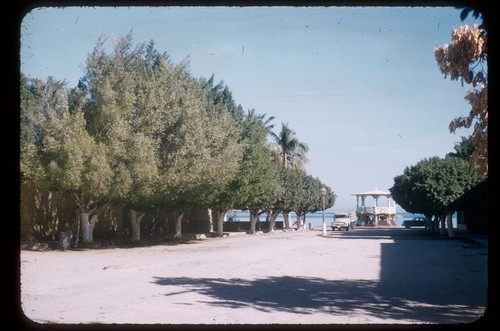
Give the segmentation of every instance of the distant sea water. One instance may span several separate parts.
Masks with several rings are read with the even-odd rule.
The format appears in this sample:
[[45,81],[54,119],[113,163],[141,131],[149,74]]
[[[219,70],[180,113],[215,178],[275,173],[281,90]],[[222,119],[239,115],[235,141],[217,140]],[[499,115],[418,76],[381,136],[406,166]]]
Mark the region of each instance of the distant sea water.
[[[313,229],[322,230],[322,212],[317,212],[315,213],[308,213],[305,218],[306,228],[309,228],[309,224],[310,222]],[[250,221],[249,211],[234,210],[230,210],[227,214],[228,219],[232,217],[232,221]],[[402,222],[406,219],[411,219],[416,217],[424,216],[421,214],[417,214],[405,212],[401,212],[396,214],[396,226],[401,227]],[[334,212],[330,211],[325,211],[325,221],[327,228],[330,228],[330,225],[333,220]],[[295,213],[290,213],[289,216],[292,227],[296,227],[296,225],[292,225],[296,222],[297,218]],[[452,214],[452,219],[453,227],[456,228],[456,214]],[[277,217],[276,221],[284,221],[282,213]],[[267,216],[263,213],[260,217],[260,221],[265,221]]]

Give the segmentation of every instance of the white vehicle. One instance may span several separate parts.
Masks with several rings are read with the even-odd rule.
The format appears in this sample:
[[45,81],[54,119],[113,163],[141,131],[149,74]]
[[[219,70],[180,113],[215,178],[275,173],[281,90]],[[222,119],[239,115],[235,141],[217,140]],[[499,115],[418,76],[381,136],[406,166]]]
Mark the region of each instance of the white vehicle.
[[335,213],[333,222],[331,224],[332,231],[345,229],[345,231],[349,231],[350,229],[354,229],[354,223],[351,217],[348,213]]

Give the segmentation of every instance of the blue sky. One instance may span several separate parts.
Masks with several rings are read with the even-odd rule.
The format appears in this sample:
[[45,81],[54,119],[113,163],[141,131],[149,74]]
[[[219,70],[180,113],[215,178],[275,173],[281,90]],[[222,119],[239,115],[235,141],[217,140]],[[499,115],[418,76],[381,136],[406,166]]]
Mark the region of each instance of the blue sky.
[[100,33],[111,38],[132,32],[134,43],[154,41],[158,50],[167,53],[175,64],[188,57],[192,76],[209,78],[214,73],[216,82],[223,80],[231,90],[234,98],[245,110],[255,109],[256,113],[275,117],[275,133],[279,132],[282,123],[287,123],[296,133],[297,138],[309,146],[307,173],[317,177],[335,192],[337,199],[333,209],[337,211],[355,210],[356,198],[351,194],[376,189],[387,191],[393,184],[394,177],[402,174],[405,168],[432,156],[444,157],[462,137],[469,135],[471,131],[461,130],[452,135],[448,130],[448,124],[455,117],[468,114],[470,109],[464,97],[469,87],[443,77],[432,52],[435,46],[451,42],[452,29],[461,25],[479,23],[470,16],[464,23],[460,19],[460,10],[450,7],[284,7],[37,7],[26,14],[20,26],[21,46],[20,52],[21,72],[33,77],[53,77],[67,81],[69,87],[74,87],[83,73],[85,62]]

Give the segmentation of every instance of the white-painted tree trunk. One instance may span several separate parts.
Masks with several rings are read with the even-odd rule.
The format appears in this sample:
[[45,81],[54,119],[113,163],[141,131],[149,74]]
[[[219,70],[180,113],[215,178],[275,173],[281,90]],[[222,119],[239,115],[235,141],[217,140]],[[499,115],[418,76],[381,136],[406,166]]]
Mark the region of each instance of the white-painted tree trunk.
[[[93,233],[94,227],[98,219],[98,215],[109,206],[105,203],[103,204],[98,201],[87,201],[80,195],[73,193],[71,197],[78,207],[77,212],[79,216],[77,214],[77,222],[80,222],[81,235],[82,239],[82,243],[93,243]],[[77,238],[75,246],[76,247],[78,243],[78,233]],[[90,208],[87,206],[95,206],[94,208]]]
[[173,238],[176,239],[181,239],[182,237],[182,221],[183,213],[180,213],[176,215],[175,224],[175,232]]
[[141,212],[136,212],[134,209],[130,209],[130,220],[131,228],[132,232],[131,239],[132,242],[136,242],[140,241],[140,223],[143,218],[146,214]]
[[97,215],[95,214],[91,214],[87,212],[81,212],[80,215],[81,226],[82,232],[82,243],[93,243],[93,231],[95,224],[97,221]]
[[[208,212],[209,220],[209,231],[210,233],[214,231],[214,221],[213,216],[214,218],[214,214],[211,208],[206,211]],[[215,212],[217,218],[217,213],[216,211],[216,213]],[[217,221],[217,219],[216,218],[216,223]]]
[[284,224],[284,228],[286,229],[290,229],[289,213],[288,212],[284,212],[283,214]]
[[448,237],[453,238],[454,236],[454,232],[452,220],[452,215],[451,213],[447,213],[446,218],[448,234]]
[[299,213],[296,213],[296,220],[295,225],[296,223],[296,228],[297,230],[301,230],[302,228],[302,221]]

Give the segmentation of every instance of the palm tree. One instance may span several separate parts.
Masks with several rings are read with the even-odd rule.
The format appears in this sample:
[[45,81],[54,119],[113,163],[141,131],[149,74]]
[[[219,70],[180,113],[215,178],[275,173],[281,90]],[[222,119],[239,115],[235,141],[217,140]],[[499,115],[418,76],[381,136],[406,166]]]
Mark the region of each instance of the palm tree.
[[274,124],[271,124],[271,122],[276,117],[272,116],[266,119],[265,120],[266,114],[262,114],[258,115],[255,113],[255,109],[250,109],[252,110],[248,110],[247,117],[247,119],[250,123],[254,123],[261,126],[266,132],[266,134],[270,134],[273,132],[271,131],[274,127]]
[[285,168],[290,168],[303,169],[304,165],[308,162],[307,155],[309,148],[307,144],[301,142],[297,139],[295,135],[295,131],[289,128],[287,123],[282,123],[282,127],[280,132],[277,136],[274,132],[270,132],[271,137],[275,142],[277,151],[280,156],[282,160],[282,163]]

